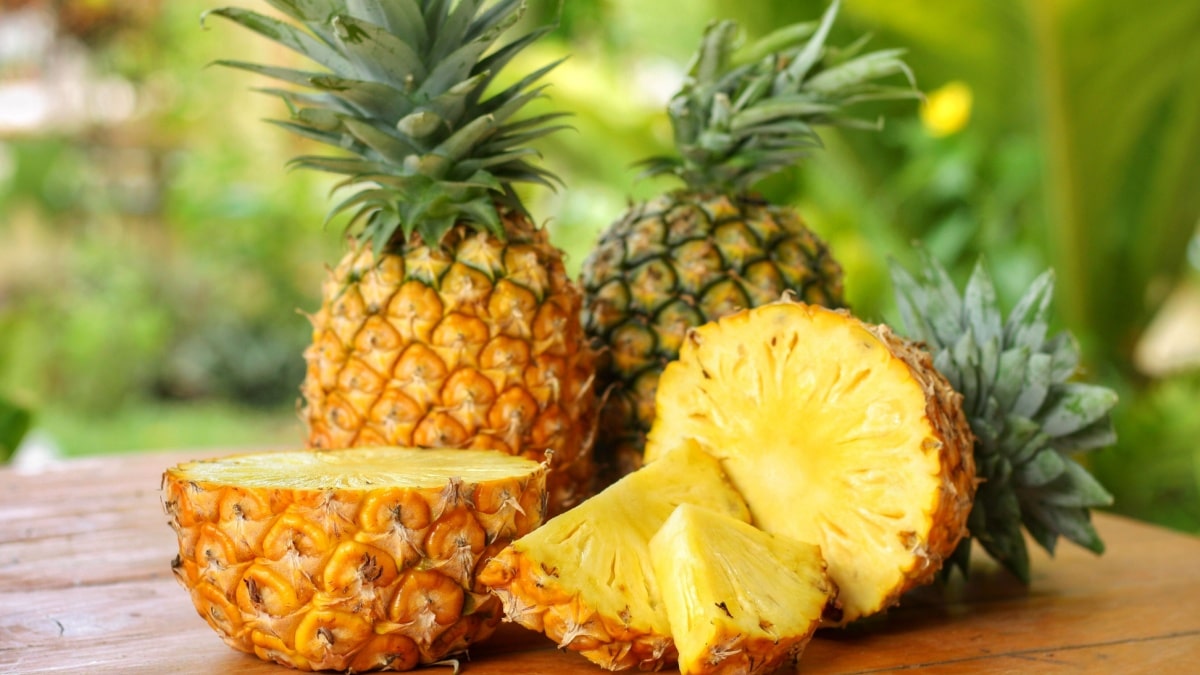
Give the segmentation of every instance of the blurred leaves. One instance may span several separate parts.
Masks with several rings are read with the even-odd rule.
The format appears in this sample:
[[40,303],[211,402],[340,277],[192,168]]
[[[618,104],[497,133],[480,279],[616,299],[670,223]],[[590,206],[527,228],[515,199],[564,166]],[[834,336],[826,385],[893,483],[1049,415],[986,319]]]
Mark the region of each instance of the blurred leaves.
[[978,100],[977,132],[1002,142],[1015,131],[1037,138],[1043,176],[1038,195],[1046,210],[1026,227],[1059,275],[1062,314],[1068,323],[1087,334],[1090,356],[1129,372],[1129,355],[1133,342],[1184,267],[1186,246],[1200,219],[1200,89],[1200,3],[1153,0],[1134,7],[1115,0],[1028,0],[1022,3],[997,3],[969,0],[946,3],[922,0],[905,3],[859,0],[848,2],[848,11],[895,32],[911,49],[922,83],[934,84],[955,77],[968,81]]
[[32,414],[26,409],[21,407],[4,397],[0,396],[0,465],[9,460],[32,425]]

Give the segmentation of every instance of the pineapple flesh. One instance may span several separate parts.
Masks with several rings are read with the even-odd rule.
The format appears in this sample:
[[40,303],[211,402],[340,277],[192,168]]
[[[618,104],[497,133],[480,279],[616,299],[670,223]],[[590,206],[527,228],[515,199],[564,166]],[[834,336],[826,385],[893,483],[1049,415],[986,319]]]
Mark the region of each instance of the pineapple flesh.
[[658,388],[656,421],[647,442],[646,461],[652,463],[679,443],[697,442],[715,457],[748,504],[755,524],[768,532],[819,545],[839,593],[844,623],[876,613],[896,603],[906,590],[931,580],[962,537],[975,488],[971,433],[961,409],[961,398],[934,369],[928,356],[915,345],[895,337],[886,327],[866,324],[847,313],[795,302],[782,301],[729,316],[690,332],[678,360],[667,367]]
[[836,592],[826,573],[826,566],[818,546],[769,534],[735,518],[690,504],[681,504],[651,540],[650,552],[678,652],[681,675],[756,675],[774,672],[785,664],[795,665]]
[[491,634],[503,616],[500,602],[475,579],[478,567],[510,542],[540,525],[543,516],[547,466],[494,451],[358,448],[334,452],[272,452],[185,463],[170,469],[164,475],[163,502],[179,541],[179,553],[172,566],[177,580],[189,591],[199,615],[233,648],[300,670],[405,670],[438,661]]
[[730,485],[714,459],[693,443],[683,443],[654,465],[631,474],[504,549],[480,571],[480,580],[501,599],[508,619],[532,630],[543,632],[562,648],[576,651],[603,668],[656,670],[675,661],[676,655],[671,629],[649,552],[649,541],[679,504],[694,503],[746,522],[750,519],[744,501]]
[[324,449],[384,445],[494,449],[540,461],[551,457],[550,509],[562,510],[589,494],[592,481],[591,449],[597,413],[593,359],[579,319],[583,296],[566,274],[562,255],[526,211],[513,185],[521,183],[552,185],[558,179],[531,161],[538,154],[529,144],[558,129],[559,113],[522,115],[528,103],[541,96],[549,64],[495,86],[505,67],[549,29],[544,27],[503,40],[520,22],[525,2],[329,0],[320,2],[270,2],[285,18],[278,19],[233,6],[209,12],[278,42],[312,61],[299,69],[223,60],[219,63],[283,81],[292,87],[263,89],[285,100],[291,115],[273,123],[334,152],[295,158],[292,165],[340,174],[346,197],[332,208],[330,217],[346,214],[353,243],[324,285],[321,309],[312,314],[312,346],[306,351],[307,375],[301,388],[308,446]]

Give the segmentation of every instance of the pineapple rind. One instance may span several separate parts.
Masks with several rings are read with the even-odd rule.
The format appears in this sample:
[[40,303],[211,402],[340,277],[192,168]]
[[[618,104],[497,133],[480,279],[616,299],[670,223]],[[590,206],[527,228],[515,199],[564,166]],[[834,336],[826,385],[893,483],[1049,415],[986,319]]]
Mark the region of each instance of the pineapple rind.
[[[406,670],[443,659],[492,634],[502,616],[500,605],[476,579],[477,567],[512,539],[533,530],[542,520],[547,466],[491,451],[375,449],[322,452],[269,453],[182,464],[164,473],[164,505],[179,539],[179,554],[172,566],[176,578],[189,592],[200,616],[233,648],[300,670]],[[402,467],[411,462],[415,468],[413,476],[404,475]]]
[[906,590],[930,581],[962,537],[975,488],[971,433],[961,409],[961,397],[951,389],[922,350],[894,336],[886,327],[867,325],[845,312],[785,301],[743,312],[694,330],[678,361],[668,366],[659,385],[658,418],[647,442],[646,461],[651,462],[682,439],[695,439],[711,450],[749,504],[755,523],[766,531],[819,544],[840,591],[844,624],[894,605]]
[[682,675],[756,675],[773,672],[787,663],[796,664],[837,590],[826,574],[826,565],[817,546],[771,535],[746,523],[686,503],[677,508],[649,544],[679,655],[679,665]]
[[740,495],[731,487],[715,460],[695,444],[685,443],[653,466],[634,472],[568,512],[555,517],[530,534],[520,538],[485,565],[479,577],[501,600],[508,620],[545,634],[561,647],[577,652],[607,670],[656,670],[675,661],[676,653],[668,619],[649,554],[649,540],[680,503],[694,503],[749,523],[750,515]]
[[508,241],[457,226],[436,249],[424,246],[415,238],[403,255],[386,253],[377,258],[368,246],[355,247],[329,275],[321,309],[312,316],[312,345],[306,350],[307,374],[302,386],[309,445],[322,449],[378,445],[483,448],[550,462],[549,490],[550,514],[566,509],[590,493],[593,470],[591,450],[597,415],[593,359],[578,319],[583,296],[567,277],[561,255],[523,214],[504,212]]

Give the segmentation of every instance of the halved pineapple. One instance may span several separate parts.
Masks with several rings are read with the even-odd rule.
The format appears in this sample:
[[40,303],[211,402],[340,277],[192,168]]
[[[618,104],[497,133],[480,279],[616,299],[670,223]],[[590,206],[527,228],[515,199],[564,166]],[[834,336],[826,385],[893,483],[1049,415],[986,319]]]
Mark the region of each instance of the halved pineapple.
[[867,325],[847,313],[784,300],[733,315],[691,331],[678,360],[666,368],[657,393],[657,417],[646,448],[646,461],[654,461],[680,443],[698,442],[717,459],[748,503],[755,525],[769,532],[819,545],[838,589],[846,623],[892,606],[906,590],[931,580],[963,535],[975,487],[971,432],[961,409],[961,398],[934,368],[928,355],[915,345],[894,336],[886,326]]
[[748,522],[746,506],[713,459],[693,443],[684,443],[650,467],[634,472],[566,513],[556,516],[534,532],[517,540],[484,566],[479,578],[501,598],[508,619],[547,635],[562,647],[582,653],[586,658],[611,671],[632,668],[655,670],[676,660],[676,652],[647,544],[678,505],[691,502]]
[[512,540],[540,525],[546,498],[546,466],[531,460],[494,451],[361,448],[335,452],[303,451],[244,455],[178,465],[164,474],[164,503],[179,540],[179,554],[173,563],[174,574],[191,595],[198,612],[231,647],[302,670],[405,670],[438,660],[490,635],[502,617],[500,602],[475,580],[476,567]]
[[733,517],[684,503],[677,508],[650,543],[650,552],[678,653],[679,667],[682,675],[755,675],[773,672],[788,662],[794,665],[818,626],[835,592],[818,546],[767,533]]

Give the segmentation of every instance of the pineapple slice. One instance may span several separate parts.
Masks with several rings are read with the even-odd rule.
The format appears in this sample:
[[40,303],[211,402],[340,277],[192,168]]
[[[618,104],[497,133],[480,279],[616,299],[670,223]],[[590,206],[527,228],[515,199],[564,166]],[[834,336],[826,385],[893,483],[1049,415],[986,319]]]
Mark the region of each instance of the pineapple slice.
[[164,474],[164,503],[179,542],[179,554],[172,566],[178,580],[190,592],[197,611],[231,647],[301,670],[406,670],[437,661],[491,634],[502,617],[500,602],[475,580],[476,567],[511,541],[540,525],[546,498],[546,466],[531,460],[494,451],[361,448],[335,452],[304,451],[245,455],[178,465]]
[[649,437],[645,459],[652,462],[681,442],[697,441],[715,456],[748,503],[755,524],[768,532],[819,544],[839,593],[844,623],[884,610],[910,588],[930,581],[962,537],[975,488],[972,434],[961,409],[961,398],[934,368],[928,354],[881,326],[867,325],[845,312],[785,301],[738,313],[691,331],[678,360],[666,368],[657,393],[657,419]]
[[655,670],[677,659],[667,616],[649,554],[649,541],[680,503],[695,503],[748,522],[749,513],[743,500],[730,485],[714,459],[693,443],[684,443],[654,465],[628,475],[575,508],[550,520],[536,531],[517,540],[484,567],[479,579],[501,598],[508,619],[548,636],[564,648],[581,652],[585,657],[609,671],[633,668]]
[[772,535],[729,516],[689,504],[680,505],[650,542],[650,553],[679,656],[679,665],[682,675],[756,674],[773,672],[786,663],[794,665],[819,624],[835,590],[826,573],[826,565],[817,546]]

